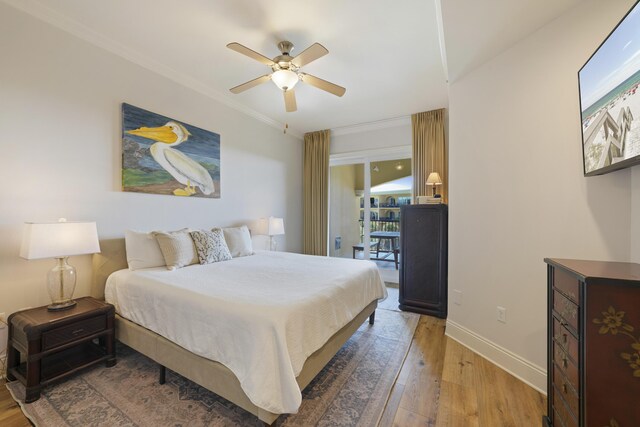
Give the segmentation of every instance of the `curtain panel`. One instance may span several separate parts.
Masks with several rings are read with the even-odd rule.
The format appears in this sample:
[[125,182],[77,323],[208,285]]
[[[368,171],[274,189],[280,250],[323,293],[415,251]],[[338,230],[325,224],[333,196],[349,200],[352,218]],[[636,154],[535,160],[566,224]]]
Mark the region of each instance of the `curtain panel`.
[[438,172],[444,184],[437,186],[437,192],[442,195],[443,203],[448,203],[448,165],[445,141],[444,127],[444,120],[445,108],[431,111],[412,114],[412,133],[413,137],[412,152],[413,192],[415,198],[426,195],[432,195],[432,187],[425,184],[430,173]]
[[304,134],[303,182],[303,253],[311,255],[327,256],[328,214],[329,153],[330,137],[330,130],[324,130]]

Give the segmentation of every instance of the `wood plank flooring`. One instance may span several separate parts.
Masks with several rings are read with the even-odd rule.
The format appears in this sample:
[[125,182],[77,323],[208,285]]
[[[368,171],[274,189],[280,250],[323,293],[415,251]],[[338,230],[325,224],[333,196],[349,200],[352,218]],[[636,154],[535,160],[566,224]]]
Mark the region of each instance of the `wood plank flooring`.
[[453,427],[540,427],[542,415],[546,413],[546,399],[543,395],[477,354],[444,335],[445,320],[422,315],[411,346],[380,422],[380,427],[395,426],[401,427],[424,426]]
[[[444,335],[445,320],[421,315],[409,352],[388,400],[380,423],[380,427],[411,427],[415,426],[462,427],[540,427],[542,414],[546,413],[546,398],[535,390],[460,344]],[[0,425],[4,427],[25,427],[31,425],[12,398],[4,385],[4,380],[0,380]]]
[[3,378],[0,382],[0,426],[7,427],[16,427],[31,426],[31,424],[23,414],[19,406],[12,398],[5,386],[5,381]]

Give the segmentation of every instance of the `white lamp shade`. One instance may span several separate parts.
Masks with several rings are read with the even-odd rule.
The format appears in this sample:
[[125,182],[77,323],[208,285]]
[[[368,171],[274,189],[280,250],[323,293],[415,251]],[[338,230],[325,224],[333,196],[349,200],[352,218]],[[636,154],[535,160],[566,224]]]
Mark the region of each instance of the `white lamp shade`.
[[258,227],[255,234],[274,236],[275,235],[281,235],[285,234],[284,227],[283,218],[268,217],[270,218],[263,218],[259,220]]
[[426,182],[426,184],[431,185],[440,185],[443,183],[442,182],[441,178],[437,172],[434,172],[430,173]]
[[276,84],[276,86],[282,90],[288,90],[293,89],[299,80],[298,76],[295,72],[288,70],[279,70],[274,72],[271,76],[272,81]]
[[25,223],[22,243],[20,253],[21,257],[27,259],[56,258],[76,255],[98,253],[100,252],[97,230],[95,222],[58,222],[54,223]]

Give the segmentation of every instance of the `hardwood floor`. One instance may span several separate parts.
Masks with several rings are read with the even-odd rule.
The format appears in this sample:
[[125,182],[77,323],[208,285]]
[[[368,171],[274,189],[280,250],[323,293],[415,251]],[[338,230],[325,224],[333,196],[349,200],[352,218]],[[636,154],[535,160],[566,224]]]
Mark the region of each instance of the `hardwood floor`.
[[7,427],[16,427],[31,426],[31,424],[23,414],[19,406],[12,398],[5,386],[5,381],[3,378],[0,382],[0,426]]
[[[444,335],[445,320],[425,316],[421,316],[411,347],[389,398],[380,423],[381,427],[393,426],[404,427],[422,426],[463,427],[540,427],[542,414],[546,413],[546,398],[538,392],[470,350]],[[0,384],[0,425],[4,427],[22,427],[31,425],[11,397],[2,380]]]
[[542,415],[546,413],[546,398],[540,393],[503,370],[460,344],[444,335],[445,321],[430,316],[421,316],[411,347],[387,404],[380,425],[381,427],[394,426],[402,427],[423,426],[454,427],[540,427]]

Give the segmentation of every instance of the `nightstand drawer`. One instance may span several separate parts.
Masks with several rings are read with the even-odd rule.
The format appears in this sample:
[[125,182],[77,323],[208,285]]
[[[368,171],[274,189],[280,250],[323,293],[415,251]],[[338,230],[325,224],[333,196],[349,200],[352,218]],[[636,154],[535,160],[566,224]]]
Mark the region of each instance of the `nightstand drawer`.
[[560,319],[561,323],[566,323],[571,326],[576,330],[578,330],[578,306],[567,298],[564,295],[557,291],[553,291],[553,304],[554,310],[563,318]]
[[560,320],[555,317],[553,319],[553,336],[555,341],[566,351],[569,356],[574,362],[578,362],[578,351],[579,347],[577,338],[565,327],[561,324]]
[[97,317],[91,318],[66,326],[53,329],[42,334],[42,340],[43,350],[51,349],[69,342],[97,333],[106,329],[107,325],[107,320],[106,316],[102,315]]

